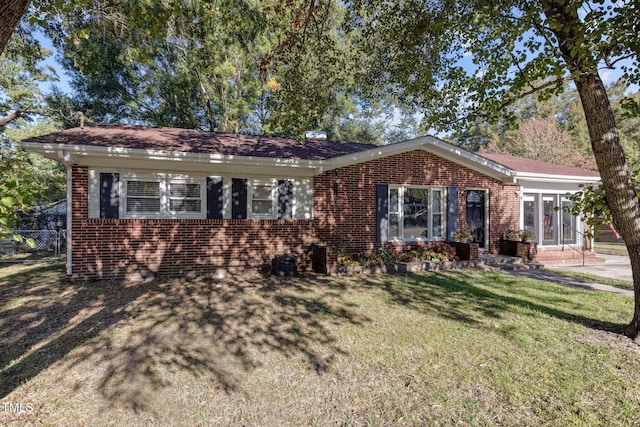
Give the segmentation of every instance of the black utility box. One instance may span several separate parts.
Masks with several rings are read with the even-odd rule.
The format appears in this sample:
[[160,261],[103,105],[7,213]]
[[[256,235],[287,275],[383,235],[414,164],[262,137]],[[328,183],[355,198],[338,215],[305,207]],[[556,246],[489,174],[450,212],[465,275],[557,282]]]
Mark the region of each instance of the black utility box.
[[290,254],[284,254],[279,256],[278,256],[273,260],[272,265],[273,274],[283,277],[286,276],[297,276],[297,256]]

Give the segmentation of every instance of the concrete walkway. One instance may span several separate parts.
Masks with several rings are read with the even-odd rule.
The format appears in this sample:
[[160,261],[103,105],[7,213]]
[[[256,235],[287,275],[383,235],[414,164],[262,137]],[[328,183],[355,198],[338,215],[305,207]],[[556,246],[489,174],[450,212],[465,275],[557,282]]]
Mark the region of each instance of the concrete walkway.
[[[598,257],[605,259],[604,263],[573,266],[563,266],[556,269],[560,270],[587,273],[613,279],[621,280],[632,281],[632,276],[630,262],[628,257],[608,255],[598,255]],[[546,269],[532,269],[528,270],[517,270],[505,271],[506,273],[518,276],[527,277],[585,289],[596,290],[634,297],[633,291],[593,282],[586,282],[560,275]],[[556,267],[550,266],[552,269]]]

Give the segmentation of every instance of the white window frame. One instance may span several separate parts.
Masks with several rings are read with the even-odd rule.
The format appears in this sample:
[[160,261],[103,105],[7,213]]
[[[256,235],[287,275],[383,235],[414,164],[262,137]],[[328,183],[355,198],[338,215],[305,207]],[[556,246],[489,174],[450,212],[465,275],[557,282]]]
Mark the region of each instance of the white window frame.
[[[247,215],[249,219],[276,219],[278,214],[278,179],[250,179],[248,182],[247,207]],[[253,206],[255,190],[257,186],[264,187],[271,187],[270,198],[260,199],[259,200],[271,202],[271,209],[269,213],[254,213]]]
[[[521,217],[520,226],[524,229],[524,201],[533,199],[534,203],[535,217],[535,229],[536,241],[539,246],[544,246],[548,247],[566,245],[579,245],[581,240],[580,236],[584,233],[582,219],[578,216],[574,216],[575,228],[572,232],[573,237],[572,241],[565,240],[563,243],[563,233],[562,226],[563,220],[562,203],[569,201],[569,196],[571,193],[564,192],[560,193],[547,190],[536,190],[530,191],[524,190],[521,199]],[[545,199],[553,198],[554,213],[552,223],[548,225],[554,229],[555,238],[551,239],[544,239],[544,229],[545,225],[544,214],[544,203]],[[554,211],[557,206],[560,210]]]
[[[120,218],[139,219],[156,219],[160,218],[177,219],[201,219],[206,218],[206,178],[194,177],[180,175],[160,173],[152,174],[140,174],[123,172],[121,175],[119,193],[121,198],[120,209]],[[145,212],[135,213],[127,212],[127,183],[130,181],[144,181],[159,182],[160,192],[160,211],[156,213],[152,212]],[[169,191],[171,183],[182,184],[200,184],[200,212],[188,212],[172,211],[170,208],[170,195]]]
[[[389,205],[387,214],[389,217],[393,214],[398,216],[398,236],[389,236],[389,241],[403,241],[407,242],[418,241],[437,241],[446,240],[447,226],[446,204],[447,202],[447,192],[445,187],[437,186],[411,185],[397,185],[393,184],[388,186],[388,195]],[[416,238],[414,237],[405,238],[404,233],[404,197],[406,189],[412,189],[428,189],[428,207],[427,211],[428,219],[427,224],[428,236]],[[441,217],[441,236],[433,236],[433,213],[434,190],[440,191],[440,201],[441,211],[438,213]],[[398,206],[392,207],[390,203],[392,190],[398,190]]]
[[[162,180],[157,177],[142,177],[134,178],[128,177],[120,183],[120,189],[119,193],[122,201],[120,209],[124,214],[126,218],[157,218],[162,216],[162,211],[163,205],[162,201],[163,195],[163,185]],[[158,183],[158,188],[159,210],[157,211],[129,212],[127,208],[129,199],[128,188],[128,182],[149,182]],[[147,198],[151,199],[151,197],[143,197]]]

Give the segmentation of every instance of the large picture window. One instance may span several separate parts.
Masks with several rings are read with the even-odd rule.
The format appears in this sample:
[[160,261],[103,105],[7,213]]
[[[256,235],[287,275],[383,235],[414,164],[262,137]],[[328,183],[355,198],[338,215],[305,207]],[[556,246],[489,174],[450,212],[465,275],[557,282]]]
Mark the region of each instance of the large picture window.
[[444,222],[445,190],[438,187],[406,186],[389,186],[389,240],[436,240],[443,239],[446,228]]

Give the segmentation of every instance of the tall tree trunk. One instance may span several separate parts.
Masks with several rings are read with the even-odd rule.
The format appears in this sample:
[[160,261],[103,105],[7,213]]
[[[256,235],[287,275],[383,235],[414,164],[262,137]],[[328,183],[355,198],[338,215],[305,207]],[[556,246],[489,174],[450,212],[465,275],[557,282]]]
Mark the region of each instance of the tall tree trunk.
[[26,12],[30,3],[30,0],[2,0],[0,3],[0,54],[4,51],[17,25],[22,17]]
[[640,328],[640,200],[637,195],[631,172],[628,168],[622,147],[614,115],[606,89],[597,71],[597,61],[588,50],[589,43],[585,39],[586,29],[579,17],[577,4],[558,0],[540,0],[543,10],[558,41],[558,47],[579,93],[589,131],[591,143],[602,181],[613,222],[625,242],[629,253],[633,275],[635,304],[633,318],[625,333],[632,338],[637,338]]
[[621,144],[614,116],[605,87],[599,76],[595,73],[591,75],[582,75],[576,82],[576,86],[581,99],[589,131],[592,146],[607,198],[607,202],[616,228],[625,241],[629,254],[632,268],[634,283],[635,307],[633,318],[626,334],[633,338],[638,336],[640,317],[640,201],[636,193],[632,175],[627,166],[625,157]]

